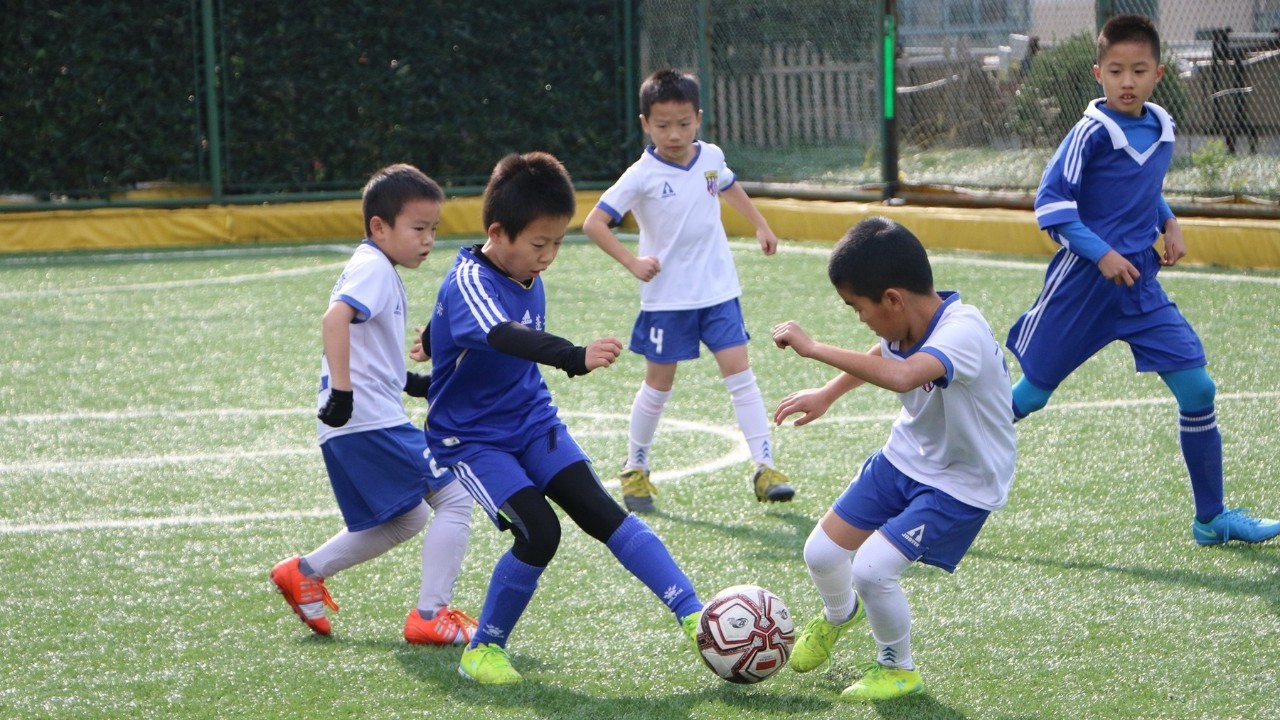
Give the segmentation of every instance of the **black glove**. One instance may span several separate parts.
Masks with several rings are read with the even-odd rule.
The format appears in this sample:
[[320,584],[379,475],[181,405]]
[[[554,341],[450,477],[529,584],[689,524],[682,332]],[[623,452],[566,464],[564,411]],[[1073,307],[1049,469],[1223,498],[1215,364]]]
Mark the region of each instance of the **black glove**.
[[412,397],[423,398],[427,397],[431,381],[431,373],[416,373],[408,370],[405,384],[403,389],[406,394]]
[[318,419],[331,427],[341,427],[349,421],[352,415],[354,395],[353,391],[347,391],[332,389],[326,403],[319,411],[317,415]]

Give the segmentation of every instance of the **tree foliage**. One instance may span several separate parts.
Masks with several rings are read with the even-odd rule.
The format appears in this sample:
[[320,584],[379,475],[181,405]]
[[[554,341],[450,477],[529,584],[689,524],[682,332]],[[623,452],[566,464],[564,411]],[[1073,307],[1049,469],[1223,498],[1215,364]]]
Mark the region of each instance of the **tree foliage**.
[[[321,0],[289,4],[225,0],[215,3],[222,174],[229,192],[358,188],[372,171],[390,162],[411,162],[448,184],[483,183],[496,160],[506,152],[544,149],[559,156],[578,180],[615,178],[635,149],[625,147],[623,104],[621,3],[611,0],[533,0],[521,3],[462,3],[428,0],[377,3],[366,0]],[[0,166],[0,192],[32,192],[98,196],[147,180],[206,181],[210,164],[199,3],[192,0],[158,0],[145,4],[75,0],[52,8],[25,1],[0,27],[0,135],[6,154]]]

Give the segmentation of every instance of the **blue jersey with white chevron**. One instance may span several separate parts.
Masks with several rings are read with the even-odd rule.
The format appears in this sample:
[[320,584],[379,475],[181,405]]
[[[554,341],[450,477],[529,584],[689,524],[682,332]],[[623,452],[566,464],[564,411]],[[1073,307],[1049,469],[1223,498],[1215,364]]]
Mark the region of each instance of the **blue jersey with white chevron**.
[[1043,174],[1035,202],[1036,217],[1041,229],[1079,220],[1123,256],[1152,247],[1160,232],[1163,181],[1172,157],[1174,137],[1174,123],[1166,110],[1152,103],[1145,103],[1145,121],[1158,124],[1158,140],[1140,151],[1133,147],[1120,123],[1101,105],[1106,98],[1099,98],[1088,105],[1083,117],[1065,137]]
[[536,363],[493,350],[486,338],[494,325],[513,320],[538,331],[546,328],[545,296],[542,280],[536,277],[526,285],[510,278],[483,256],[478,245],[461,248],[439,291],[431,324],[432,379],[427,420],[427,441],[433,455],[442,464],[451,464],[455,450],[468,441],[518,448],[527,438],[528,430],[555,418],[557,411]]

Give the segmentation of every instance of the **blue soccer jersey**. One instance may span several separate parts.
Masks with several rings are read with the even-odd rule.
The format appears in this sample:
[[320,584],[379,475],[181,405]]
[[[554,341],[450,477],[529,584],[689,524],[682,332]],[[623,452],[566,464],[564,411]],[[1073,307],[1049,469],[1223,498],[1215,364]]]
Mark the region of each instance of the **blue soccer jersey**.
[[478,442],[502,448],[516,448],[524,444],[531,429],[544,427],[558,414],[537,364],[493,349],[487,341],[489,332],[497,325],[512,320],[536,330],[546,330],[545,294],[541,278],[535,278],[528,284],[517,282],[495,267],[476,246],[461,248],[438,293],[430,334],[433,372],[427,421],[427,441],[433,455],[441,464],[453,464],[463,443]]
[[1065,137],[1043,174],[1035,202],[1036,218],[1042,229],[1079,220],[1121,255],[1129,255],[1151,247],[1160,233],[1163,181],[1172,157],[1175,125],[1167,112],[1155,104],[1146,103],[1145,120],[1159,125],[1159,139],[1141,151],[1132,146],[1121,124],[1100,105],[1106,98],[1100,98],[1089,105],[1082,118]]

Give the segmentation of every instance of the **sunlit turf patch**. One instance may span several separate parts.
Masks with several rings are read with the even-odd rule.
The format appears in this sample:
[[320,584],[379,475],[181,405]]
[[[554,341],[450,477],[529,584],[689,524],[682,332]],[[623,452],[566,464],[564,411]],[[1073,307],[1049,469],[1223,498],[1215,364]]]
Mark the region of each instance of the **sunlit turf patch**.
[[[313,437],[319,318],[342,256],[321,248],[306,253],[171,255],[0,266],[7,321],[0,366],[0,713],[8,717],[298,717],[569,718],[1266,717],[1277,705],[1277,546],[1196,548],[1189,537],[1190,497],[1177,445],[1175,407],[1159,379],[1136,375],[1124,346],[1108,348],[1058,389],[1048,410],[1018,425],[1020,459],[1010,504],[992,516],[956,575],[912,567],[903,580],[915,621],[913,646],[928,688],[927,697],[873,708],[845,707],[835,697],[875,649],[866,631],[843,639],[831,671],[801,675],[787,671],[751,688],[729,687],[702,667],[657,599],[566,518],[562,547],[510,643],[513,660],[531,682],[502,694],[464,684],[456,676],[457,650],[407,647],[399,633],[418,586],[418,549],[413,542],[328,581],[342,608],[331,640],[312,637],[267,584],[266,572],[280,558],[313,548],[341,527]],[[653,452],[660,511],[646,518],[705,596],[730,584],[753,581],[780,594],[803,623],[820,609],[801,557],[806,536],[867,455],[883,444],[897,406],[892,394],[866,387],[849,394],[813,425],[775,430],[779,466],[792,477],[798,496],[785,506],[756,503],[732,409],[713,360],[705,356],[682,366]],[[1170,273],[1164,285],[1205,338],[1225,442],[1228,502],[1280,513],[1272,447],[1280,416],[1273,366],[1280,338],[1259,330],[1267,308],[1280,305],[1280,275],[1197,271]],[[827,286],[823,247],[763,257],[751,242],[733,249],[744,287],[752,363],[769,408],[788,392],[824,383],[835,371],[771,347],[771,325],[793,317],[822,340],[865,350],[875,341]],[[635,280],[589,243],[572,242],[547,274],[551,329],[582,344],[603,334],[627,339],[638,303]],[[644,371],[641,358],[626,352],[614,367],[576,379],[546,371],[556,402],[609,489],[625,449],[626,416]],[[935,254],[936,282],[982,308],[1000,338],[1038,292],[1044,267],[1027,259]],[[457,587],[456,606],[478,615],[490,569],[511,542],[477,512],[470,551]],[[454,249],[441,246],[421,269],[404,273],[412,322],[425,320]],[[420,424],[424,408],[410,400],[411,418]]]

